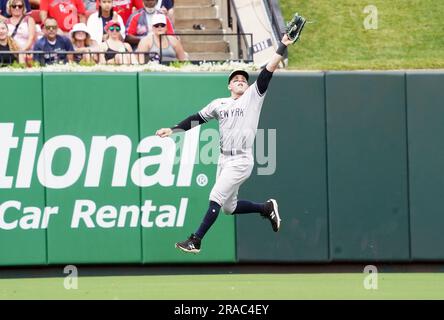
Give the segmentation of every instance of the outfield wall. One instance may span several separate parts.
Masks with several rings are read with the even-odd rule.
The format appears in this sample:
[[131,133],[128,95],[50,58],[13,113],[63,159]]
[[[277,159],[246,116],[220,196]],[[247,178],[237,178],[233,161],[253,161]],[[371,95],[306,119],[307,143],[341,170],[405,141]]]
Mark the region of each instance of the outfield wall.
[[[444,73],[394,72],[320,72],[316,73],[281,73],[274,76],[262,110],[260,124],[260,141],[265,141],[265,152],[258,160],[251,177],[241,188],[240,197],[258,201],[273,197],[278,200],[283,222],[281,232],[272,233],[269,223],[254,215],[235,217],[222,215],[206,238],[200,255],[186,255],[174,249],[174,242],[183,239],[196,229],[207,206],[208,195],[215,180],[216,163],[218,152],[215,122],[176,136],[175,141],[153,137],[156,128],[173,125],[215,98],[228,95],[225,74],[118,73],[88,74],[60,73],[0,74],[0,86],[4,93],[0,111],[0,265],[31,265],[87,263],[270,262],[401,261],[444,260],[444,170],[444,147],[442,142],[444,106]],[[273,166],[273,141],[276,141],[275,170]]]

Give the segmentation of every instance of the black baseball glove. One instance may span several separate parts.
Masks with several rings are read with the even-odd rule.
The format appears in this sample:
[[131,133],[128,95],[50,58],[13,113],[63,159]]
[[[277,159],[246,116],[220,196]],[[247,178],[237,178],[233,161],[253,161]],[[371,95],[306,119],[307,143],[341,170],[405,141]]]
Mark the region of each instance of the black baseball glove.
[[294,43],[299,39],[303,28],[306,22],[306,19],[301,16],[297,13],[296,12],[292,20],[287,23],[286,32],[287,35],[289,39],[290,40]]

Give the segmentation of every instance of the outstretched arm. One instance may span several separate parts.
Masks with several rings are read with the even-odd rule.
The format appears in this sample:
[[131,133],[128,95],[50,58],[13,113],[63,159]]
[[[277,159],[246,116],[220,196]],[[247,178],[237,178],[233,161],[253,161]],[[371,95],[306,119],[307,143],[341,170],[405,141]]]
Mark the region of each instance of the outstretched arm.
[[185,119],[175,126],[171,128],[162,128],[156,131],[156,135],[157,135],[163,138],[163,137],[167,137],[176,132],[186,131],[196,126],[206,122],[199,114],[200,113],[195,113],[197,114],[192,115]]
[[292,41],[287,38],[289,37],[285,34],[282,39],[275,54],[273,55],[271,59],[266,66],[266,69],[270,72],[274,72],[281,61],[286,50],[288,45],[292,44]]
[[288,36],[284,35],[282,39],[276,52],[266,66],[260,73],[257,80],[257,84],[260,95],[264,94],[268,87],[270,81],[274,72],[282,59],[286,49],[288,45],[292,43],[292,41],[288,40]]

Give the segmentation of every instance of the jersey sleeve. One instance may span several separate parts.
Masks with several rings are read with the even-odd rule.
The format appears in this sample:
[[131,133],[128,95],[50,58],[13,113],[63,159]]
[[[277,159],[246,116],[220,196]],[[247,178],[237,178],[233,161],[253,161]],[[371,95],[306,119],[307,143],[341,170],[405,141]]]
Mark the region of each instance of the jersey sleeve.
[[257,81],[255,81],[245,92],[241,98],[245,99],[247,108],[254,109],[255,111],[256,112],[260,112],[261,109],[266,96],[267,90],[266,92],[262,94],[260,93]]
[[126,30],[126,34],[136,36],[137,34],[137,28],[138,18],[138,14],[135,14],[131,15],[127,22]]
[[261,93],[259,86],[257,81],[255,81],[250,87],[249,89],[251,89],[249,93],[249,94],[253,100],[257,100],[259,101],[264,99],[267,92]]
[[261,92],[261,88],[259,84],[256,80],[252,86],[253,87],[252,94],[257,98],[263,99],[267,93],[266,89],[265,92]]
[[267,68],[263,68],[258,77],[256,81],[256,85],[258,89],[258,93],[261,95],[262,95],[267,91],[268,87],[273,75],[273,72],[268,71]]
[[207,122],[212,119],[217,119],[217,110],[218,100],[216,99],[211,102],[200,111],[199,110],[199,114],[204,121]]

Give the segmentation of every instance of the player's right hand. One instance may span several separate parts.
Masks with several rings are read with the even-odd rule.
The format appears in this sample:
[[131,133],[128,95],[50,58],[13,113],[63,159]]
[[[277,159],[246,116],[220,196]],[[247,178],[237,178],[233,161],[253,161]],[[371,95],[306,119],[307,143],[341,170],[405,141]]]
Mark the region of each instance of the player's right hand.
[[163,138],[166,137],[170,136],[173,132],[171,128],[162,128],[156,131],[156,135]]

